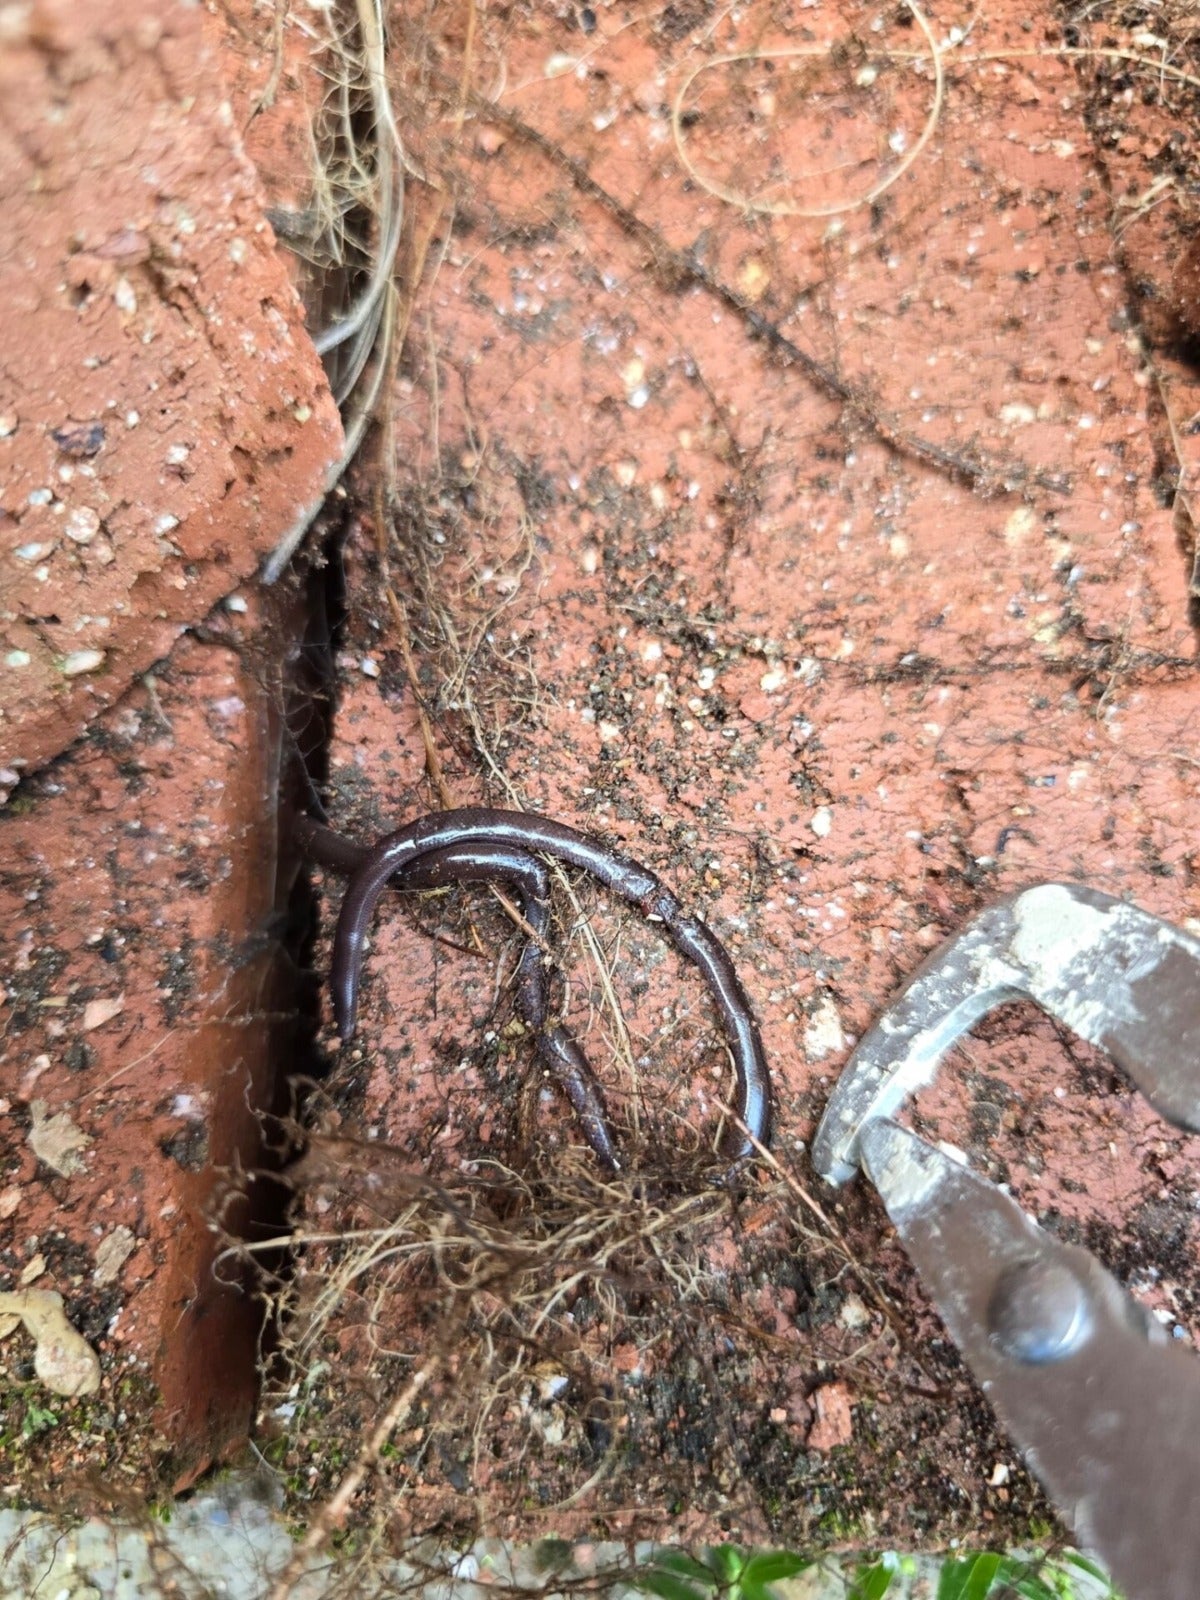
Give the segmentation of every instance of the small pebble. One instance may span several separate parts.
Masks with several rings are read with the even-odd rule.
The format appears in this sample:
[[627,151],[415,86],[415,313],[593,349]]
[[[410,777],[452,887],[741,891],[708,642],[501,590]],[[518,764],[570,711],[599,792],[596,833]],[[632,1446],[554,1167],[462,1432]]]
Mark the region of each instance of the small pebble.
[[69,653],[63,660],[61,669],[65,677],[73,677],[93,672],[103,665],[105,658],[105,652],[97,649],[85,649]]
[[98,454],[103,447],[106,439],[105,427],[100,421],[83,424],[71,424],[51,430],[51,437],[63,454],[76,459],[89,459]]
[[64,529],[66,536],[76,543],[82,545],[87,545],[94,539],[101,526],[101,519],[95,509],[84,506],[72,509],[65,520]]
[[852,1396],[847,1384],[835,1382],[824,1385],[816,1391],[815,1400],[816,1419],[805,1442],[810,1449],[824,1452],[851,1442],[853,1437]]

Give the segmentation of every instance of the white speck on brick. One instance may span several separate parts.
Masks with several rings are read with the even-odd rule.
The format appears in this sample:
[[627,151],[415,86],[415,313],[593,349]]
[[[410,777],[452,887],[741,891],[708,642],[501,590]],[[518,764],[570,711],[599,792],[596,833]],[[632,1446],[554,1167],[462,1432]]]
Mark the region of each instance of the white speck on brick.
[[67,654],[63,661],[61,669],[65,677],[72,677],[90,673],[102,666],[105,660],[105,652],[97,649],[84,649]]
[[83,506],[74,508],[67,515],[64,525],[65,535],[76,543],[82,545],[89,544],[100,530],[101,520],[96,510],[90,507]]
[[845,1039],[837,1007],[832,997],[826,994],[821,997],[810,1016],[804,1033],[804,1048],[808,1062],[817,1062],[845,1048]]

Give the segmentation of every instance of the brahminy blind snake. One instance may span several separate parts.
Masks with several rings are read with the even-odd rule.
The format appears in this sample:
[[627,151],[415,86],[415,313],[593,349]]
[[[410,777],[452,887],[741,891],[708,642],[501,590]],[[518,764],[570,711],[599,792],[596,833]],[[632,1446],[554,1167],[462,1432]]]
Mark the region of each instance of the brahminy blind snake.
[[[404,890],[434,889],[453,883],[504,881],[518,891],[523,919],[534,937],[526,943],[518,969],[517,1001],[519,1012],[532,1033],[539,1058],[559,1084],[576,1113],[588,1143],[603,1165],[615,1172],[621,1167],[607,1118],[602,1091],[578,1043],[562,1025],[549,1026],[548,989],[541,951],[549,925],[549,875],[544,865],[534,857],[506,846],[478,843],[452,846],[415,857],[397,877],[397,886]],[[309,817],[294,818],[294,835],[306,855],[332,869],[351,874],[370,856],[369,848],[356,844]]]
[[[331,979],[336,1024],[344,1040],[354,1031],[364,940],[377,900],[391,877],[407,888],[430,887],[453,881],[505,880],[517,888],[528,925],[540,937],[548,921],[546,871],[530,853],[535,851],[583,869],[645,916],[660,921],[678,951],[697,967],[712,993],[728,1038],[736,1072],[735,1123],[726,1128],[723,1154],[735,1166],[769,1140],[771,1113],[769,1077],[759,1032],[745,991],[725,948],[699,919],[685,915],[679,901],[655,874],[586,835],[534,814],[473,806],[426,816],[387,836],[374,847],[362,847],[307,817],[298,820],[297,836],[301,849],[322,863],[350,875],[335,934]],[[537,943],[530,941],[519,968],[518,1005],[537,1038],[539,1054],[564,1088],[598,1157],[612,1169],[618,1165],[599,1090],[579,1045],[562,1026],[548,1029],[545,978]]]

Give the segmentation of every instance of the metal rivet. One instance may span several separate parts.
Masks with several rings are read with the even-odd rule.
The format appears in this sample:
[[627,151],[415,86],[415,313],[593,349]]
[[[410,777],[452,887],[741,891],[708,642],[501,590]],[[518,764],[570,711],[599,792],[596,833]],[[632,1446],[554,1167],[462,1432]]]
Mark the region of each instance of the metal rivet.
[[1074,1354],[1090,1337],[1094,1328],[1087,1292],[1073,1272],[1063,1263],[1047,1259],[1034,1259],[1006,1269],[997,1282],[988,1307],[987,1320],[992,1335],[1005,1355],[1029,1365],[1051,1364]]

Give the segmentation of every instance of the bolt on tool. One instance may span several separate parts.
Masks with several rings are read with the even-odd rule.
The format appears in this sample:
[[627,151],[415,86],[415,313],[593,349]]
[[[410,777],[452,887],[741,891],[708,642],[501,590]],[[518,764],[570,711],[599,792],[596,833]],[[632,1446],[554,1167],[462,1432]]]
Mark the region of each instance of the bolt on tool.
[[864,1168],[944,1322],[998,1416],[1080,1540],[1103,1560],[1130,1600],[1177,1600],[1195,1592],[1200,1565],[1200,1358],[1171,1338],[1091,1255],[1042,1231],[1006,1193],[891,1119],[907,1095],[930,1080],[943,1053],[989,1011],[1012,1000],[1028,999],[1083,1039],[1104,1049],[1163,1117],[1187,1129],[1200,1130],[1200,940],[1133,906],[1081,885],[1046,883],[994,902],[923,964],[856,1046],[831,1096],[813,1145],[813,1162],[826,1180],[839,1185]]

